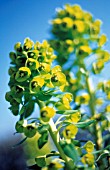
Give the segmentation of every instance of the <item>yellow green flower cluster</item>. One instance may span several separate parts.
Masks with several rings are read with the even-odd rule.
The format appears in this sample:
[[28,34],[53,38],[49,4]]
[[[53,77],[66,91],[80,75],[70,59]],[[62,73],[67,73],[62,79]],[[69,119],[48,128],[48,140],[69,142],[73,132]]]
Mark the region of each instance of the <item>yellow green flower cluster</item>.
[[97,49],[99,50],[96,50],[96,54],[95,54],[97,58],[96,63],[95,61],[92,65],[92,69],[94,74],[99,74],[102,70],[104,67],[107,61],[108,62],[110,59],[110,53],[107,51],[101,49]]
[[[94,22],[92,15],[89,13],[85,11],[83,11],[79,5],[73,5],[66,4],[64,9],[58,10],[57,13],[56,19],[52,20],[53,26],[52,32],[56,35],[58,36],[62,36],[60,34],[61,32],[65,32],[67,34],[64,37],[68,35],[68,33],[72,33],[68,36],[76,36],[77,33],[78,35],[84,33],[85,31],[90,34],[96,35],[98,34],[100,30],[100,26],[101,24],[100,20],[95,20]],[[103,38],[102,38],[102,39],[106,40]]]
[[43,41],[43,43],[38,42],[34,43],[33,41],[28,38],[27,37],[22,45],[20,42],[16,43],[14,47],[15,51],[14,52],[10,52],[11,66],[8,72],[10,76],[9,87],[10,85],[10,91],[6,93],[6,100],[10,102],[11,106],[10,109],[13,113],[15,115],[19,114],[20,108],[20,104],[22,104],[28,102],[32,99],[32,95],[35,95],[39,100],[38,94],[40,95],[43,91],[43,89],[55,88],[59,88],[60,90],[64,90],[66,84],[67,84],[66,80],[66,76],[63,74],[60,66],[56,66],[52,68],[52,62],[56,57],[53,52],[53,50],[47,42],[48,41]]
[[76,96],[75,102],[79,104],[88,104],[90,99],[90,98],[89,94],[85,93],[79,96]]
[[66,93],[62,95],[59,100],[55,105],[56,108],[60,110],[67,110],[71,109],[70,102],[71,102],[73,97],[71,93]]
[[51,118],[55,115],[55,111],[52,107],[46,106],[44,107],[40,110],[40,116],[41,122],[46,123],[48,123],[50,119]]
[[[54,36],[54,38],[50,40],[51,46],[56,50],[58,54],[58,58],[57,59],[59,63],[62,63],[62,65],[66,63],[70,57],[71,54],[73,54],[73,61],[74,65],[82,66],[84,59],[90,56],[94,55],[98,58],[96,60],[92,65],[92,72],[95,74],[99,74],[102,70],[104,67],[105,63],[109,61],[110,59],[110,54],[109,52],[102,49],[106,42],[107,42],[107,38],[105,34],[101,34],[100,31],[101,25],[101,21],[97,19],[97,20],[94,19],[92,15],[88,12],[83,10],[79,5],[72,5],[66,4],[63,9],[61,9],[57,10],[57,13],[55,18],[51,21],[52,25],[52,31],[51,31]],[[75,54],[76,58],[74,56]]]
[[[54,48],[54,49],[60,53],[65,52],[70,53],[79,47],[78,53],[80,56],[80,54],[86,57],[87,56],[92,52],[91,48],[89,46],[89,40],[92,39],[97,42],[98,47],[102,47],[106,42],[107,40],[106,35],[103,34],[99,36],[100,31],[101,21],[99,20],[94,20],[94,19],[91,14],[81,9],[82,8],[78,5],[73,5],[66,4],[64,8],[57,11],[57,13],[56,18],[52,20],[52,33],[57,37],[56,41],[55,38],[51,43]],[[87,35],[85,36],[84,38],[84,35]],[[86,36],[88,37],[86,38],[85,38]]]
[[35,135],[37,132],[37,128],[35,124],[35,123],[28,124],[27,121],[28,120],[19,120],[21,121],[17,121],[15,127],[16,131],[19,133],[24,133],[25,136],[29,138],[32,138],[34,135],[35,137]]
[[67,128],[64,128],[63,133],[63,137],[66,139],[70,139],[75,138],[75,137],[78,132],[78,128],[76,124],[79,120],[80,122],[81,116],[81,115],[80,111],[78,111],[74,113],[69,115],[67,118],[67,120],[71,123],[65,127]]
[[95,169],[94,162],[95,162],[94,158],[95,160],[93,153],[92,153],[94,150],[94,144],[90,141],[88,141],[83,147],[86,151],[87,153],[83,156],[81,160],[83,164],[86,164],[93,169]]
[[106,95],[106,97],[109,101],[110,99],[110,80],[108,80],[110,79],[106,80],[103,82],[99,82],[97,86],[97,88],[102,90]]

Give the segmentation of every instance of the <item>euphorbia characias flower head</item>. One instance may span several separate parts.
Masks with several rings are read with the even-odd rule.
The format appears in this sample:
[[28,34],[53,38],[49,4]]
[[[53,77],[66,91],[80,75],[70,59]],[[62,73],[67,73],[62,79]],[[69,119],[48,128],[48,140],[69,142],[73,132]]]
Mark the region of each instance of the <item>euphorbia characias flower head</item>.
[[76,101],[75,99],[76,103],[83,104],[88,104],[90,99],[90,98],[89,94],[85,93],[80,96],[76,96]]
[[92,153],[94,150],[94,145],[92,141],[88,141],[84,146],[84,148],[87,152],[88,153]]
[[42,108],[40,112],[40,117],[41,121],[45,122],[49,122],[50,118],[51,118],[55,115],[55,111],[54,108],[47,106],[46,106]]
[[83,164],[86,164],[90,166],[94,165],[94,155],[92,153],[88,153],[84,155],[81,160]]
[[61,70],[60,66],[56,66],[52,69],[51,73],[52,71],[51,83],[52,81],[53,86],[61,86],[66,84],[66,77],[61,71]]
[[77,125],[71,124],[67,126],[66,127],[63,131],[63,135],[65,139],[70,139],[75,138],[76,135],[78,131],[78,128],[75,126]]
[[26,51],[28,51],[32,49],[33,45],[34,44],[32,40],[29,39],[31,38],[26,38],[24,42],[23,50],[24,49]]
[[69,117],[71,122],[77,123],[81,118],[81,114],[80,111],[78,111],[70,115],[70,117]]
[[38,76],[36,77],[34,77],[30,83],[30,91],[34,93],[35,93],[39,92],[41,88],[44,84],[44,79],[42,77]]
[[26,61],[26,67],[30,68],[30,70],[34,70],[38,69],[39,65],[39,62],[36,60],[32,58],[28,58]]
[[17,72],[15,77],[16,81],[20,82],[24,82],[25,81],[30,77],[31,73],[30,69],[27,67],[20,67],[18,71]]

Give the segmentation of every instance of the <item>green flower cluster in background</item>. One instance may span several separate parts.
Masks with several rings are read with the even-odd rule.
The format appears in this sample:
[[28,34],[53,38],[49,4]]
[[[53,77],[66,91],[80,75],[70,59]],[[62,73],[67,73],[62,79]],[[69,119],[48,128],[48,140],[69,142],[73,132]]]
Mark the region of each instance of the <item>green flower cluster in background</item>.
[[[56,59],[58,63],[62,66],[63,71],[67,77],[68,85],[65,89],[73,94],[74,101],[77,105],[73,108],[78,108],[82,114],[84,112],[83,116],[83,120],[89,118],[96,121],[92,128],[89,125],[86,140],[89,140],[89,137],[94,141],[96,149],[101,151],[96,155],[101,157],[97,161],[98,168],[104,169],[106,166],[109,167],[109,163],[107,163],[108,155],[103,153],[103,149],[108,146],[107,154],[109,152],[110,128],[109,101],[110,103],[110,80],[105,80],[101,83],[100,80],[101,73],[106,65],[110,60],[110,53],[105,49],[105,45],[107,41],[106,35],[101,33],[101,24],[102,24],[101,20],[94,18],[89,12],[85,11],[78,5],[74,5],[66,4],[63,9],[58,9],[54,18],[51,22],[52,26],[51,27],[52,38],[49,41],[51,45],[54,49],[58,57]],[[83,158],[83,163],[90,163],[89,159],[93,160],[92,156],[87,154]],[[104,156],[99,156],[102,154],[106,155]],[[81,131],[82,135],[85,132]],[[85,107],[85,111],[83,110]]]

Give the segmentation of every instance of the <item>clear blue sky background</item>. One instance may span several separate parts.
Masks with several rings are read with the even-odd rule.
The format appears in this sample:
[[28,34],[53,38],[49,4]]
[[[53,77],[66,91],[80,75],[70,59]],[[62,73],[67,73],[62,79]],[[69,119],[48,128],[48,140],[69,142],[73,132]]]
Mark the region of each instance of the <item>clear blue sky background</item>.
[[[103,21],[102,30],[107,36],[110,41],[110,2],[109,0],[0,0],[0,140],[7,138],[10,134],[10,137],[13,137],[14,128],[15,122],[18,118],[14,117],[10,112],[8,109],[9,105],[10,104],[6,102],[4,98],[5,94],[9,89],[8,85],[9,78],[8,73],[8,69],[10,65],[9,54],[9,52],[13,50],[13,47],[15,43],[19,41],[23,42],[25,37],[29,37],[34,41],[38,40],[42,42],[42,40],[50,38],[50,34],[49,32],[50,26],[48,21],[52,19],[55,14],[55,10],[57,7],[61,7],[66,3],[74,4],[78,4],[85,10],[91,12],[96,19],[100,19]],[[108,43],[106,47],[106,49],[110,50],[110,42],[109,40]],[[107,72],[108,68],[106,68]]]

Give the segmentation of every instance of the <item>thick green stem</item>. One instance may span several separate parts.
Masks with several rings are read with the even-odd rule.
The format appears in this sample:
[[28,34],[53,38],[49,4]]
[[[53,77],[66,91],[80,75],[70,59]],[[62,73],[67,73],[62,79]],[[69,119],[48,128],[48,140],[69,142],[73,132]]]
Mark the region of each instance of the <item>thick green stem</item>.
[[50,125],[49,132],[54,143],[59,152],[61,157],[65,162],[68,169],[69,170],[73,170],[74,168],[74,163],[71,161],[70,160],[65,154],[59,143],[59,138],[60,140],[59,134],[57,132],[56,126],[55,125],[53,121],[54,120],[50,120],[50,124],[49,122]]
[[[95,110],[95,99],[96,101],[95,97],[95,93],[94,90],[92,86],[92,83],[90,82],[90,78],[88,74],[86,77],[86,83],[88,92],[90,96],[89,106],[91,113],[92,117],[96,118],[95,117],[95,113],[96,115]],[[97,123],[93,124],[93,128],[92,133],[96,135],[94,135],[95,139],[95,144],[96,150],[101,150],[103,147],[103,141],[101,128],[99,122],[95,122]],[[99,168],[105,168],[103,167],[104,163],[102,159],[101,162],[100,160],[97,164]]]
[[[95,104],[95,95],[94,90],[90,81],[90,79],[89,75],[86,75],[86,84],[87,88],[90,98],[89,105],[92,117],[95,117],[95,113],[96,115],[95,110],[95,106],[94,108]],[[98,150],[102,149],[102,134],[100,126],[98,122],[96,122],[93,126],[93,133],[95,133],[95,135],[96,149]]]
[[[60,145],[59,142],[60,136],[59,138],[59,133],[58,133],[55,125],[52,119],[51,119],[49,123],[50,127],[49,125],[49,132],[52,139],[57,149],[58,150],[61,157],[65,162],[68,169],[69,170],[74,170],[74,163],[69,159],[71,158],[67,157],[63,151],[63,150]],[[41,101],[38,100],[37,102],[41,110],[45,105],[45,103]]]

